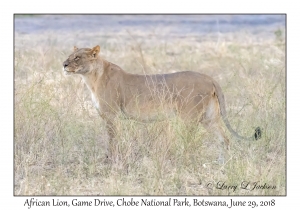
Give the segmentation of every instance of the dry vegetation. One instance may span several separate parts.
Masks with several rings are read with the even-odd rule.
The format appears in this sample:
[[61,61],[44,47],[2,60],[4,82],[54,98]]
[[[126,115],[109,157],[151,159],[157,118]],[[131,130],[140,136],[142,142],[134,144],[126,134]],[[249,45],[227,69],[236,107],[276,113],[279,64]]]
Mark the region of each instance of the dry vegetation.
[[[284,195],[286,186],[286,138],[285,134],[286,108],[285,96],[286,92],[285,46],[284,37],[274,34],[274,37],[263,38],[242,32],[231,34],[222,34],[219,38],[208,34],[204,37],[192,36],[165,39],[157,34],[135,31],[112,34],[96,34],[81,32],[70,34],[57,34],[51,33],[35,35],[15,34],[15,88],[14,139],[15,195]],[[243,142],[232,139],[230,149],[226,155],[226,164],[220,165],[215,162],[218,156],[217,140],[199,125],[190,132],[191,125],[186,125],[178,119],[174,118],[166,122],[155,122],[148,124],[143,124],[130,120],[119,119],[117,136],[115,144],[118,151],[115,163],[106,163],[104,156],[107,145],[107,136],[103,122],[92,106],[90,95],[80,78],[75,76],[65,77],[62,71],[62,63],[72,51],[73,45],[80,47],[92,47],[98,44],[101,46],[101,56],[118,65],[128,72],[143,74],[164,73],[187,70],[197,71],[211,76],[219,82],[224,92],[230,122],[239,133],[248,136],[252,134],[256,126],[263,128],[262,139],[254,142]],[[276,189],[243,190],[238,187],[237,191],[206,188],[206,184],[210,182],[216,185],[220,181],[230,185],[239,185],[244,181],[265,183],[276,186]]]

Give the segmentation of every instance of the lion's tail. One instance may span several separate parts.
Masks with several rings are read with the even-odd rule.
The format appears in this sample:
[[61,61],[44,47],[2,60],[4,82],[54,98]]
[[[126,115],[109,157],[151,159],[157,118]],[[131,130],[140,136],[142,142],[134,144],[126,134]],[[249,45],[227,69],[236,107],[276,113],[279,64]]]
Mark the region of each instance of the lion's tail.
[[261,132],[262,134],[260,127],[257,127],[255,130],[255,131],[254,135],[249,137],[245,137],[240,135],[235,131],[234,131],[229,122],[227,118],[227,114],[225,106],[225,101],[224,96],[222,92],[221,87],[217,84],[219,83],[214,82],[214,86],[216,91],[219,103],[221,115],[222,115],[222,118],[226,126],[232,135],[236,137],[237,139],[244,140],[257,140],[261,138]]

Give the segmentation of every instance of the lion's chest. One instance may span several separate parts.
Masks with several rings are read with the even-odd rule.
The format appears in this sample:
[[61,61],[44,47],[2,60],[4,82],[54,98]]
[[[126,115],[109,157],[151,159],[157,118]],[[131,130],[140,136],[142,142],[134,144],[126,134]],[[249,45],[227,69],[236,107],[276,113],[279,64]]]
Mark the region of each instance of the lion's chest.
[[93,92],[91,94],[92,101],[96,109],[100,110],[100,107],[99,102],[95,96]]

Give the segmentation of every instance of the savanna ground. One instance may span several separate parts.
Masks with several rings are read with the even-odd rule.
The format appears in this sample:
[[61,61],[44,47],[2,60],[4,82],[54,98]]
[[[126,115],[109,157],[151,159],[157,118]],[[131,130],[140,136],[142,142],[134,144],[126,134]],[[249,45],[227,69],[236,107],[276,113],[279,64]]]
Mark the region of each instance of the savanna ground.
[[[273,32],[275,36],[261,37],[243,31],[216,35],[175,37],[164,39],[158,34],[139,31],[123,31],[116,33],[89,33],[59,34],[55,33],[33,34],[15,34],[14,105],[14,195],[286,195],[286,105],[285,32],[283,28]],[[247,136],[252,135],[255,127],[260,126],[263,130],[262,138],[258,141],[246,142],[234,140],[224,126],[231,143],[230,148],[226,153],[225,165],[219,165],[216,161],[218,154],[218,139],[198,125],[195,132],[188,132],[190,126],[176,118],[163,122],[155,122],[148,124],[143,124],[130,120],[119,119],[115,144],[118,149],[117,161],[108,164],[105,160],[107,137],[103,122],[92,105],[90,94],[80,78],[76,76],[63,76],[62,63],[73,50],[73,45],[80,47],[92,47],[98,44],[102,47],[100,55],[131,73],[144,74],[165,73],[188,70],[204,73],[214,78],[222,87],[225,97],[229,120],[234,128],[241,134]],[[263,185],[277,186],[275,189],[266,189],[244,190],[239,187],[244,180],[254,187],[253,181]],[[217,182],[223,182],[227,185],[238,185],[237,190],[217,189]],[[206,186],[212,182],[211,188]]]

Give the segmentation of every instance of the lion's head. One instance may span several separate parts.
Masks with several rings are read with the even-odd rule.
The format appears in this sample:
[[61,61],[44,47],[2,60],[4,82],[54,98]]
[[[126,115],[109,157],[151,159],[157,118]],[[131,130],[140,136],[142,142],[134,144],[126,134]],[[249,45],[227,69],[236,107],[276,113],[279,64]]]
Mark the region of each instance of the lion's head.
[[69,56],[67,60],[63,62],[63,70],[66,75],[75,74],[85,74],[91,71],[96,63],[95,61],[100,51],[100,45],[99,47],[98,45],[91,49],[89,48],[83,48],[79,49],[76,47],[74,47],[74,52]]

